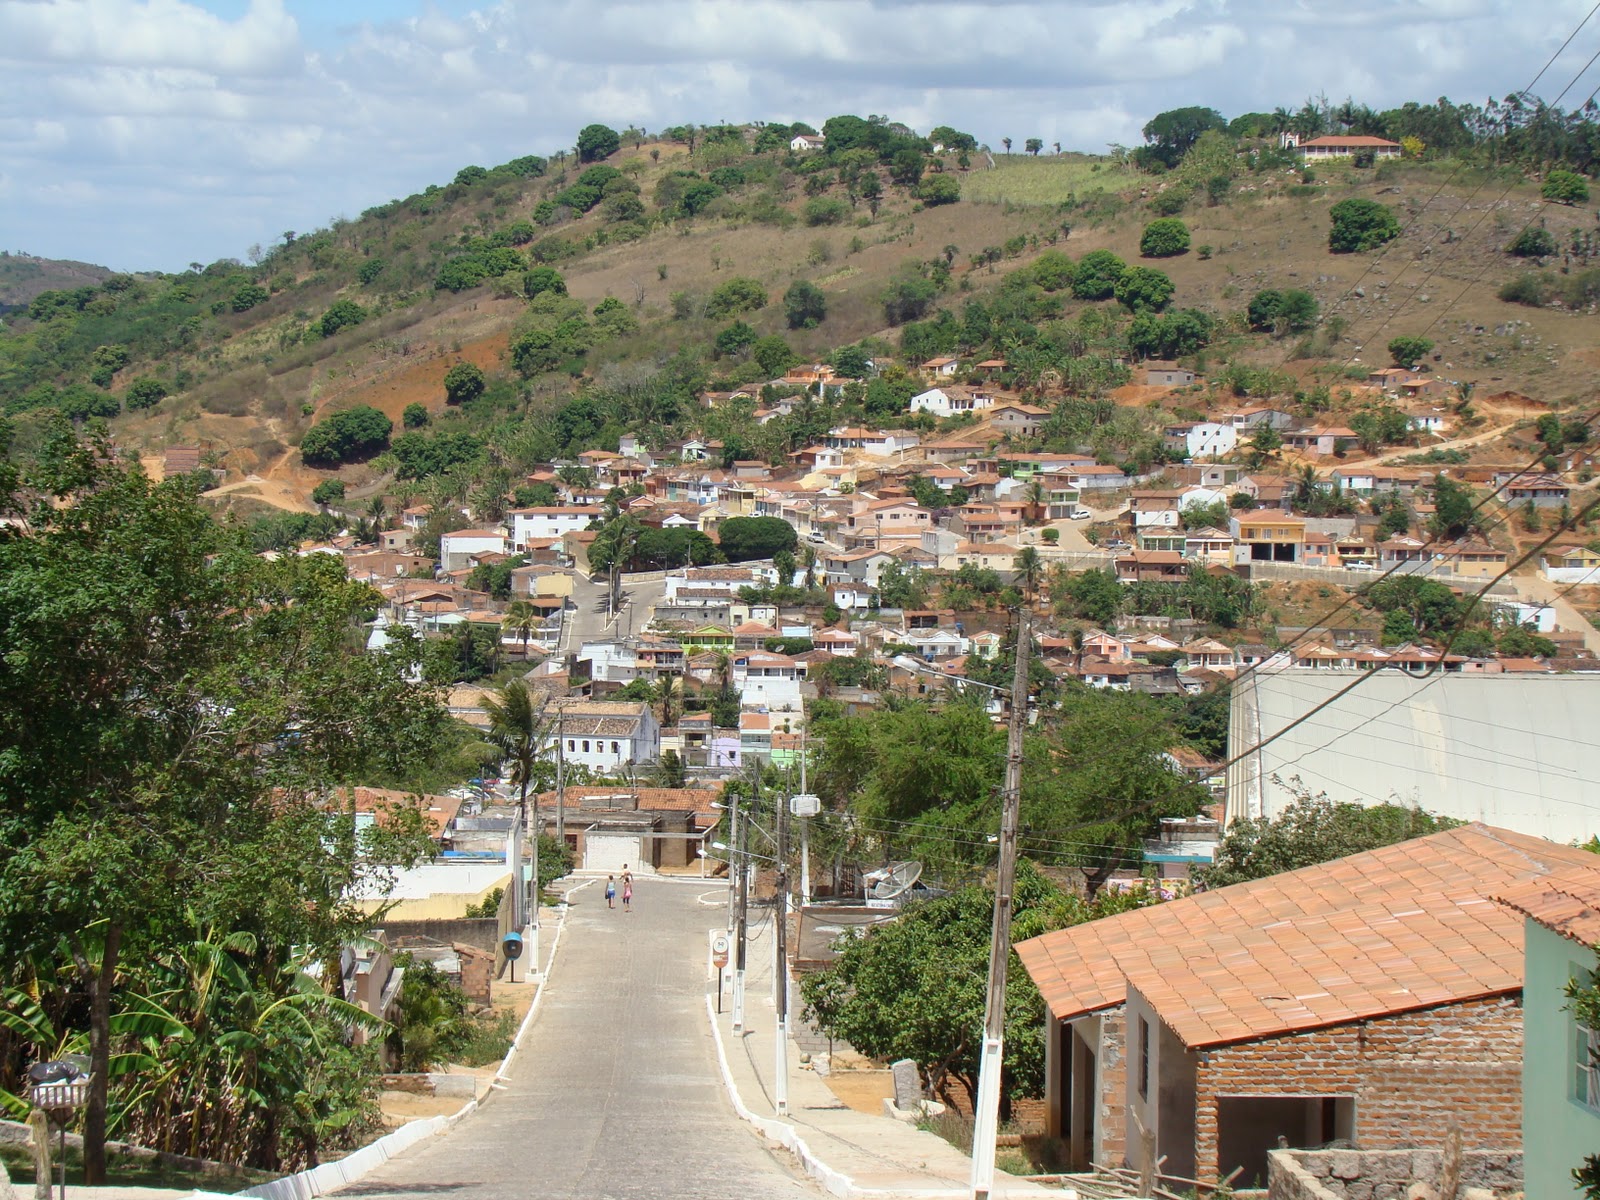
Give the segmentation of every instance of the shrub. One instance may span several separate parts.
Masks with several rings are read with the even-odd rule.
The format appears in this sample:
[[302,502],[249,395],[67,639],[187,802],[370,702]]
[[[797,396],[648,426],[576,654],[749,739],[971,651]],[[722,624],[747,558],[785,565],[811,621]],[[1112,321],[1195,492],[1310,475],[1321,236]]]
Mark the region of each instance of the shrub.
[[1188,187],[1171,187],[1150,199],[1148,207],[1159,217],[1170,217],[1182,211],[1191,196]]
[[1559,248],[1555,239],[1546,229],[1530,227],[1522,231],[1506,248],[1508,253],[1518,257],[1545,257],[1555,254]]
[[1153,268],[1136,267],[1126,271],[1117,283],[1114,292],[1116,299],[1135,313],[1157,312],[1166,307],[1175,292],[1174,284],[1166,274]]
[[798,359],[795,353],[782,336],[769,335],[756,340],[751,347],[751,355],[764,373],[771,377],[778,375],[792,365]]
[[938,288],[932,281],[915,275],[906,275],[897,279],[885,288],[882,297],[886,321],[891,325],[899,325],[921,318],[932,305],[938,294]]
[[741,319],[720,331],[715,338],[714,346],[719,357],[727,357],[736,355],[752,345],[758,336],[755,329]]
[[1281,334],[1306,330],[1316,323],[1318,312],[1318,303],[1312,293],[1299,289],[1263,289],[1252,298],[1247,307],[1247,320],[1253,329]]
[[386,262],[380,258],[372,258],[363,261],[357,269],[356,275],[359,282],[363,285],[370,285],[382,272]]
[[454,365],[446,372],[443,380],[447,402],[451,404],[463,404],[482,395],[486,387],[486,379],[481,369],[472,363],[462,362]]
[[547,292],[562,295],[567,295],[567,286],[561,273],[549,266],[538,266],[527,272],[524,277],[523,288],[526,298],[531,299]]
[[1587,180],[1581,175],[1567,170],[1555,169],[1548,174],[1541,187],[1541,196],[1546,200],[1569,205],[1588,202],[1590,193]]
[[402,414],[402,424],[405,429],[410,430],[421,428],[429,424],[430,416],[426,406],[420,403],[414,402],[405,407]]
[[1145,228],[1141,236],[1140,251],[1141,256],[1158,258],[1175,256],[1185,253],[1189,249],[1191,240],[1190,232],[1184,222],[1174,217],[1167,217],[1150,222]]
[[1077,299],[1094,300],[1107,299],[1114,295],[1118,284],[1128,269],[1124,261],[1108,250],[1097,250],[1085,255],[1076,266],[1072,283],[1072,293]]
[[587,126],[580,131],[576,144],[581,162],[594,162],[607,157],[616,152],[621,146],[620,135],[614,130],[602,124],[595,123]]
[[335,467],[343,463],[371,456],[386,447],[393,426],[389,418],[373,407],[362,405],[336,413],[312,426],[302,439],[301,448],[302,457],[308,466]]
[[960,186],[956,178],[949,175],[940,174],[927,177],[916,188],[915,195],[925,205],[929,207],[953,203],[960,199]]
[[746,277],[735,277],[719,285],[711,294],[707,301],[705,315],[711,320],[759,309],[766,305],[768,298],[766,291],[757,280]]
[[1331,225],[1329,237],[1329,249],[1335,253],[1365,252],[1399,236],[1400,225],[1392,209],[1375,201],[1359,198],[1349,198],[1334,204],[1330,210]]
[[826,296],[816,284],[805,280],[796,280],[787,290],[783,297],[788,328],[812,329],[826,318]]
[[313,327],[316,332],[323,338],[331,337],[342,329],[358,325],[364,321],[368,315],[365,309],[354,301],[347,299],[340,299],[330,306]]
[[337,479],[328,479],[320,482],[316,485],[311,494],[312,502],[320,506],[324,506],[335,503],[341,503],[345,500],[346,488],[344,481]]
[[130,411],[153,407],[168,394],[167,388],[160,381],[150,377],[143,377],[133,382],[124,395],[124,403]]
[[840,199],[823,196],[816,196],[806,201],[802,213],[804,223],[809,226],[838,225],[846,219],[849,211],[846,203]]
[[237,313],[244,312],[270,299],[269,290],[257,283],[251,282],[242,285],[235,291],[230,299],[230,309]]
[[1549,301],[1545,282],[1537,273],[1526,272],[1502,284],[1497,293],[1499,300],[1535,307],[1542,307]]

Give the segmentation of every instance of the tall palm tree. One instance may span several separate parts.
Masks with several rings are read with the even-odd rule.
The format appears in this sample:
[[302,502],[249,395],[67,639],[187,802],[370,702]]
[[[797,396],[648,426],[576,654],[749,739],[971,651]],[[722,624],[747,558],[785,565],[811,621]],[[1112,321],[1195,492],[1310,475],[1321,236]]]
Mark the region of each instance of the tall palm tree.
[[815,586],[815,571],[817,563],[817,555],[813,546],[807,544],[800,547],[800,566],[804,573],[804,587],[808,591]]
[[1030,481],[1025,490],[1025,495],[1031,514],[1031,520],[1036,523],[1042,520],[1044,514],[1046,495],[1045,487],[1040,479],[1035,478]]
[[490,723],[488,740],[499,752],[504,762],[510,765],[512,783],[518,790],[520,808],[527,813],[528,794],[550,725],[543,706],[523,680],[514,679],[484,699],[484,708]]
[[656,689],[656,698],[659,709],[660,726],[664,729],[673,727],[682,695],[681,678],[673,674],[667,674],[659,682]]
[[1036,547],[1024,546],[1015,557],[1013,566],[1022,584],[1025,597],[1030,600],[1036,597],[1044,571],[1044,564]]
[[539,614],[529,600],[518,600],[510,603],[501,624],[502,633],[520,637],[522,656],[526,659],[529,639],[532,633],[540,627],[541,621]]
[[712,652],[715,664],[714,671],[718,684],[719,689],[724,692],[730,689],[732,685],[732,654],[725,649],[717,649]]

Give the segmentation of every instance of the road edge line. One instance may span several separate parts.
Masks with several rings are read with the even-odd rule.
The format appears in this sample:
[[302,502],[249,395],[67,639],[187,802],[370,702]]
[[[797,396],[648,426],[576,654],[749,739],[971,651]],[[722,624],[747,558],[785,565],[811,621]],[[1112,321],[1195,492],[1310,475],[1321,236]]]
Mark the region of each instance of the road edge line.
[[814,1152],[792,1124],[757,1115],[745,1105],[731,1073],[721,1032],[713,1009],[711,997],[707,994],[705,1001],[708,1020],[716,1049],[719,1072],[730,1103],[739,1117],[754,1126],[768,1140],[779,1144],[796,1155],[808,1176],[819,1181],[832,1194],[848,1200],[884,1193],[870,1192],[857,1186],[853,1179],[825,1163]]

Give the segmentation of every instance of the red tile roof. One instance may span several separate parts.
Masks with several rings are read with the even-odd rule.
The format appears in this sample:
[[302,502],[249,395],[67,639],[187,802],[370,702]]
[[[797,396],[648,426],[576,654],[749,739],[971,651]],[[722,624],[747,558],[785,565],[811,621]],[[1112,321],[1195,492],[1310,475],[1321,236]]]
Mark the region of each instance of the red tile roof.
[[1021,942],[1016,949],[1056,1019],[1065,1019],[1124,1003],[1129,986],[1136,987],[1189,1048],[1252,1040],[1521,989],[1523,977],[1523,927],[1520,916],[1490,899],[1520,884],[1560,873],[1600,890],[1600,855],[1475,823],[1431,836],[1107,918]]
[[1534,921],[1545,928],[1586,945],[1600,945],[1600,880],[1591,872],[1579,869],[1553,874],[1509,889],[1494,897],[1495,901]]

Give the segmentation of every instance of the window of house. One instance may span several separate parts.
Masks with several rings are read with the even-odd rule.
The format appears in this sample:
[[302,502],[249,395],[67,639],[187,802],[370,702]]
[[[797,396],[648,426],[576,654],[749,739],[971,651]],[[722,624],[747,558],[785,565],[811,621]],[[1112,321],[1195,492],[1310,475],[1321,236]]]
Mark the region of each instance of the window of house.
[[576,744],[575,739],[567,739],[567,750],[573,753],[576,749]]
[[1600,1031],[1592,1030],[1574,1021],[1574,1100],[1594,1110],[1600,1110]]
[[1137,1081],[1138,1093],[1141,1099],[1148,1099],[1149,1091],[1150,1057],[1150,1024],[1143,1016],[1138,1021],[1138,1048]]
[[614,754],[620,754],[620,747],[618,741],[611,741],[611,752]]
[[586,753],[590,751],[590,743],[588,739],[582,741],[582,750]]

